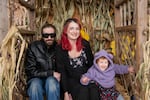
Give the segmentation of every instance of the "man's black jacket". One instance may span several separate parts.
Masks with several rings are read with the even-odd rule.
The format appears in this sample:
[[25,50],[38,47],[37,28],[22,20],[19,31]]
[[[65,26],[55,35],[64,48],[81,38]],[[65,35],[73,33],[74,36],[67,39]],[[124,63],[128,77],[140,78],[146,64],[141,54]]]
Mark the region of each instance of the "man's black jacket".
[[39,78],[45,78],[49,76],[52,76],[56,66],[55,65],[55,51],[56,43],[55,41],[53,45],[48,47],[44,41],[42,40],[38,40],[40,41],[36,41],[30,44],[28,48],[26,53],[25,64],[25,71],[27,76],[27,80],[31,79],[32,78],[38,77]]

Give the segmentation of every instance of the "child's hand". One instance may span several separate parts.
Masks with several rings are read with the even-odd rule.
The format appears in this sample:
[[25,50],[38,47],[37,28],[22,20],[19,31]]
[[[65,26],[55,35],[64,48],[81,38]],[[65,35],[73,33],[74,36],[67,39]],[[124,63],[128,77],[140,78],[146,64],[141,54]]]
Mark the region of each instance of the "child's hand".
[[135,71],[134,67],[133,66],[129,66],[131,67],[128,67],[128,71],[131,73],[134,73]]
[[82,80],[83,83],[87,83],[90,79],[87,77],[83,77]]

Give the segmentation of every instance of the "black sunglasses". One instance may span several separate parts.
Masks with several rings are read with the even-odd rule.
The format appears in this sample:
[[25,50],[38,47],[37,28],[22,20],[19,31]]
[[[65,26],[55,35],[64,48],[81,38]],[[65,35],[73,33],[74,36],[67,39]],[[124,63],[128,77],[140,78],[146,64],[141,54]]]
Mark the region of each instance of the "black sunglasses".
[[48,38],[50,35],[51,38],[55,38],[56,37],[56,33],[43,33],[42,36],[44,38]]

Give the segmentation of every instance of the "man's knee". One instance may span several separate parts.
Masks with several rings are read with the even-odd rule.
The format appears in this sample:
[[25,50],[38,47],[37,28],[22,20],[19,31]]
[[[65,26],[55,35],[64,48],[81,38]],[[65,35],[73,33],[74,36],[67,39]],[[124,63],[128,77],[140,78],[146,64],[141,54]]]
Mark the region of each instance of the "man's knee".
[[57,91],[55,90],[59,89],[59,83],[56,78],[52,77],[48,77],[46,81],[46,87],[45,88],[50,90],[51,91]]
[[32,78],[34,79],[29,80],[28,84],[36,86],[34,85],[38,86],[36,85],[41,85],[42,83],[41,79],[37,78]]
[[37,78],[34,78],[30,80],[29,83],[29,89],[36,92],[41,88],[42,88],[42,84],[41,80]]

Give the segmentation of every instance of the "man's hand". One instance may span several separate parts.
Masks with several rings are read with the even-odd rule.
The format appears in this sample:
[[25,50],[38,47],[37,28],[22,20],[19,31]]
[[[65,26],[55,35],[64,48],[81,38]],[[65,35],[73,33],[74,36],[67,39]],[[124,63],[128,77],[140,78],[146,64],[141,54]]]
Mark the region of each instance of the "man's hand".
[[53,72],[53,76],[59,81],[60,81],[61,74],[57,72]]

